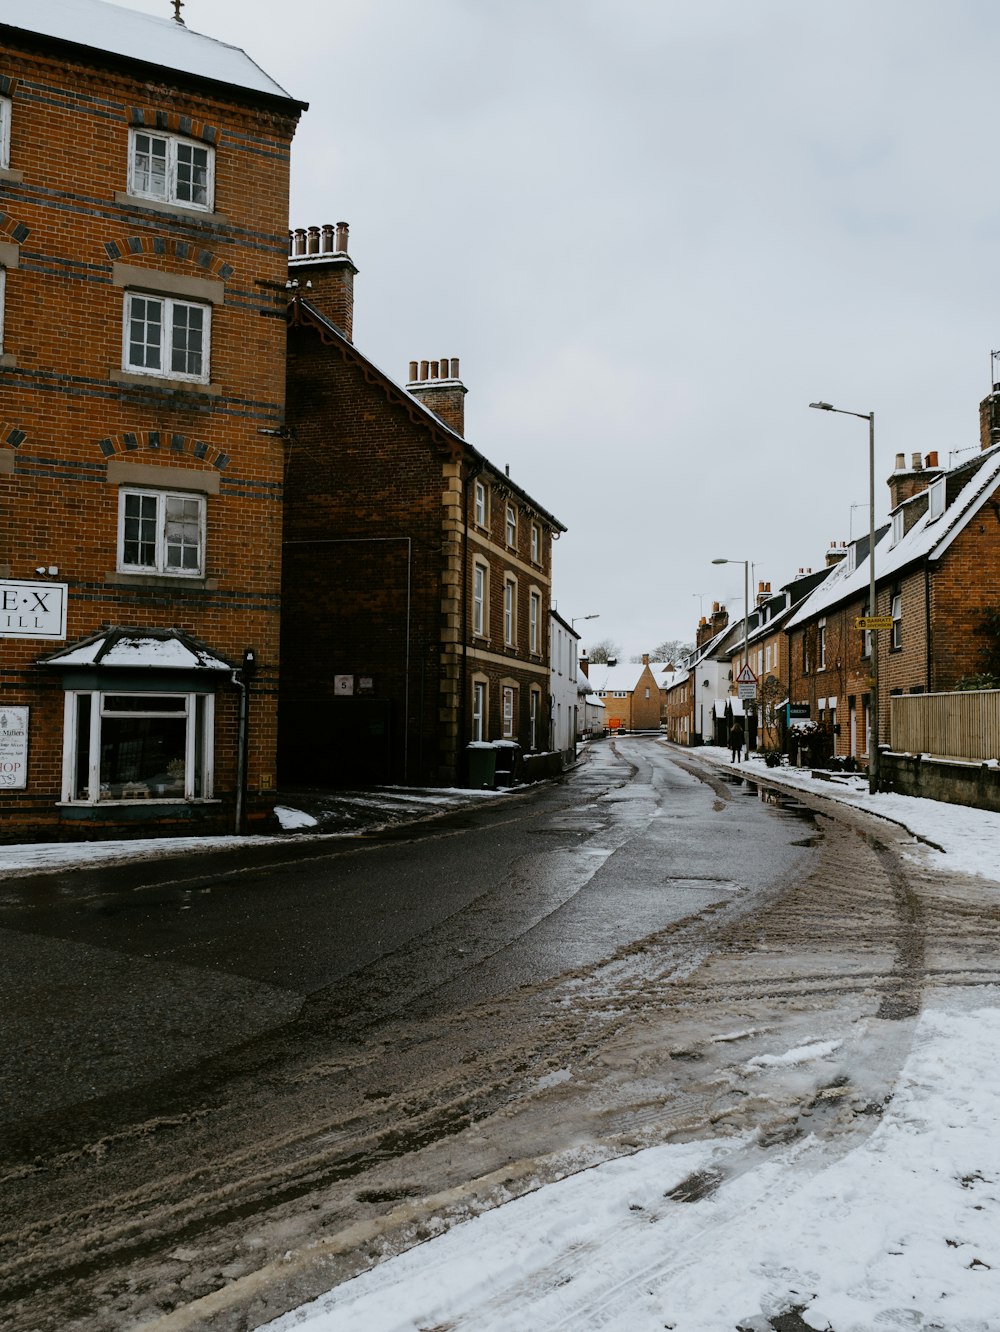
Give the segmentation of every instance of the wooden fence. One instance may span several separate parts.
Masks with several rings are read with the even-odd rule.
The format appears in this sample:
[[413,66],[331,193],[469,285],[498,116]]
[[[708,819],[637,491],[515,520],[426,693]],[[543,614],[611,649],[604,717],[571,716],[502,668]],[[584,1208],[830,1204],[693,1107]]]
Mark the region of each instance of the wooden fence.
[[1000,759],[1000,689],[991,690],[891,696],[891,749],[897,752],[976,760]]

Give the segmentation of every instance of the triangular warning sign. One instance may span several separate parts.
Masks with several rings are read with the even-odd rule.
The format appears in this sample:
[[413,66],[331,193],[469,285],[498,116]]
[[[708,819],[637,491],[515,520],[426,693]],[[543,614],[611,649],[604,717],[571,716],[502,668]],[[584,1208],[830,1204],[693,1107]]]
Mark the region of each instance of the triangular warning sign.
[[756,683],[756,677],[749,664],[745,664],[738,673],[736,679],[736,683],[741,684],[747,684]]

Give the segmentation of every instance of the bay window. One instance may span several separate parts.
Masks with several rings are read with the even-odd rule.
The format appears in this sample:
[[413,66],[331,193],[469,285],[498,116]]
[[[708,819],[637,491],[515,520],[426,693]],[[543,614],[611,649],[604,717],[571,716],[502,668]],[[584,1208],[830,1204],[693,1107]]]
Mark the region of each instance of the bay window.
[[88,804],[145,800],[198,800],[211,798],[213,786],[214,694],[199,692],[131,692],[110,690],[69,690],[65,697],[65,735],[63,801]]

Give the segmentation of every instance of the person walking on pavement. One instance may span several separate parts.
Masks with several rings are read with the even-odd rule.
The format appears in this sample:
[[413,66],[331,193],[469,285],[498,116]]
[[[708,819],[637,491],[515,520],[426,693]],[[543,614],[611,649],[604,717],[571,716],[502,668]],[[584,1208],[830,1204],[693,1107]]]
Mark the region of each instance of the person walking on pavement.
[[731,751],[731,761],[735,763],[741,761],[743,744],[744,733],[743,726],[739,718],[735,718],[732,723],[729,730],[729,744]]

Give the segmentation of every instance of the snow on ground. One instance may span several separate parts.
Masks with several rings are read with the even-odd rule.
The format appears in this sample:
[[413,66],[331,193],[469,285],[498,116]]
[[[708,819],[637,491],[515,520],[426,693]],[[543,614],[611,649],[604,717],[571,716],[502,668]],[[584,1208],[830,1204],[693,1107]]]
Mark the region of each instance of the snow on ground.
[[[806,1327],[851,1332],[894,1329],[993,1332],[1000,1326],[1000,1141],[995,1126],[1000,1010],[925,1011],[893,1100],[872,1136],[839,1159],[814,1138],[764,1154],[747,1137],[652,1148],[587,1170],[466,1222],[338,1287],[324,1297],[267,1325],[269,1332],[408,1332],[444,1328],[458,1332],[543,1332],[600,1328],[624,1332],[726,1332],[734,1328],[765,1332],[776,1315],[798,1307]],[[811,1057],[822,1058],[827,1047],[817,1042]]]
[[[924,1012],[894,1096],[873,1134],[841,1157],[815,1137],[764,1152],[752,1136],[656,1147],[594,1167],[455,1227],[268,1325],[271,1332],[411,1332],[448,1327],[456,1332],[546,1332],[603,1328],[618,1332],[767,1332],[776,1316],[796,1307],[806,1327],[844,1332],[903,1329],[922,1332],[1000,1332],[1000,1140],[994,1117],[1000,1094],[1000,1008],[981,1007],[987,992],[950,990],[946,1003]],[[917,837],[912,854],[939,867],[1000,882],[1000,815],[900,796],[868,793],[864,778],[818,779],[805,770],[730,764],[728,752],[707,747],[698,754],[751,780],[758,778],[837,799],[901,824]],[[0,873],[252,844],[264,839],[229,837],[0,847]],[[837,1044],[817,1038],[754,1064],[761,1078],[772,1068],[829,1059]],[[438,810],[487,793],[429,791],[427,804]],[[288,805],[282,826],[300,826],[311,816]],[[388,790],[368,797],[372,808],[384,808],[398,798]]]

